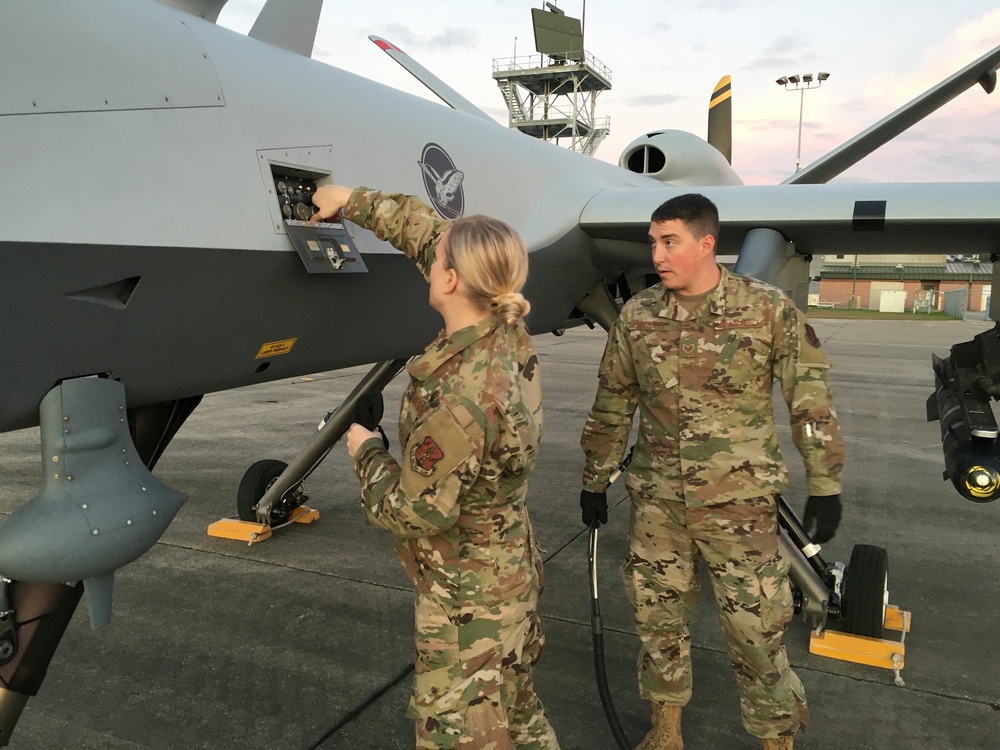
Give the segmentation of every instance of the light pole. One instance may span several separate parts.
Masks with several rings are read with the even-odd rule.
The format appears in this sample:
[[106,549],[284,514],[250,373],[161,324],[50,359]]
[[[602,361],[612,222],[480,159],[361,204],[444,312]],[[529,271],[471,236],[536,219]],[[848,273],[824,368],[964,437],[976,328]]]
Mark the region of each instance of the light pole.
[[855,254],[852,268],[853,272],[852,288],[852,292],[850,305],[850,309],[857,309],[856,287],[857,283],[858,263],[858,255]]
[[830,74],[826,72],[819,72],[815,76],[810,73],[785,76],[776,79],[776,83],[789,91],[800,91],[800,107],[798,131],[798,143],[796,161],[796,172],[801,169],[801,147],[804,100],[804,92],[808,89],[819,88],[823,81],[827,80]]
[[899,263],[900,264],[896,264],[895,269],[899,272],[900,276],[900,280],[901,286],[904,292],[904,311],[905,309],[905,302],[906,298],[904,276],[904,272],[905,268],[903,264]]

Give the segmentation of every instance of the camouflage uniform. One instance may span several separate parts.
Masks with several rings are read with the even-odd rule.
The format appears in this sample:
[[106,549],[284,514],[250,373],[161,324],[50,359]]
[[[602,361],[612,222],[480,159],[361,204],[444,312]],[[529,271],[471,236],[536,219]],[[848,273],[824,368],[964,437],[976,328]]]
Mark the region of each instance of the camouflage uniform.
[[[416,719],[417,748],[553,749],[559,747],[532,685],[531,669],[540,657],[543,641],[537,603],[541,587],[541,557],[534,542],[526,504],[527,477],[536,464],[542,419],[537,355],[524,324],[504,325],[493,316],[448,336],[444,331],[407,367],[410,377],[399,420],[402,466],[374,439],[363,442],[354,458],[369,522],[394,534],[396,551],[415,589],[416,671],[408,715]],[[360,188],[352,196],[343,214],[405,252],[427,278],[440,236],[450,225],[416,197],[384,194]]]
[[691,696],[690,638],[687,626],[699,595],[698,558],[706,560],[739,687],[746,730],[757,737],[798,734],[809,721],[802,684],[789,666],[781,639],[793,610],[787,563],[779,554],[775,494],[785,489],[788,480],[773,421],[772,382],[776,376],[790,410],[793,440],[805,460],[810,495],[839,494],[843,447],[826,380],[829,361],[810,326],[783,293],[766,284],[722,270],[721,282],[691,314],[659,284],[627,302],[612,329],[600,367],[598,392],[580,442],[585,452],[584,489],[602,491],[625,450],[635,409],[639,407],[639,434],[626,482],[632,499],[629,553],[623,568],[641,642],[639,661],[640,694],[647,700],[684,706]]

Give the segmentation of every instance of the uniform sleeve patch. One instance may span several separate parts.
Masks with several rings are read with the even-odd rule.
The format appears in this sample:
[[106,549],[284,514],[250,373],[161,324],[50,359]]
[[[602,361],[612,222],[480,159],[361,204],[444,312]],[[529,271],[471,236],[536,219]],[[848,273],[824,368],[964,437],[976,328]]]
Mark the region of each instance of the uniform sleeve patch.
[[418,473],[424,476],[431,476],[437,463],[445,457],[443,452],[432,436],[426,436],[422,442],[414,446],[411,452],[410,458],[411,468]]
[[477,424],[465,425],[451,409],[442,405],[429,411],[415,427],[408,437],[401,462],[400,487],[409,498],[417,498],[438,486],[451,481],[452,474],[475,456],[481,456],[483,449],[483,433]]
[[821,343],[813,328],[809,323],[804,325],[806,339],[809,343],[811,345],[816,348],[820,348]]
[[797,354],[797,365],[808,367],[828,368],[831,362],[825,350],[821,347],[821,343],[814,329],[800,318],[798,325],[798,335],[800,343]]

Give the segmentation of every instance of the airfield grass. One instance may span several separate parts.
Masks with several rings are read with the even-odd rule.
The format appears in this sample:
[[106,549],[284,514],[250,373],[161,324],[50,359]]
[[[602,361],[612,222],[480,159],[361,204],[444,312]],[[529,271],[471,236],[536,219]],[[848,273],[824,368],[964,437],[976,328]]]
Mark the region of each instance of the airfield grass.
[[884,320],[930,321],[951,320],[960,320],[960,319],[939,311],[931,312],[918,312],[888,313],[875,310],[856,309],[820,308],[809,306],[807,316],[812,319],[861,319]]

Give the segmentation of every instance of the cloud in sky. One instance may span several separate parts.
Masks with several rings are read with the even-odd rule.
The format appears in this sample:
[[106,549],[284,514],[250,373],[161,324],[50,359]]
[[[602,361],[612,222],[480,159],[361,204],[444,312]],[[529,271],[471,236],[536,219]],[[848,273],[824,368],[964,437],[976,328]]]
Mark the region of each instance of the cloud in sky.
[[808,50],[808,46],[804,40],[793,35],[785,34],[777,37],[762,50],[762,54],[767,55],[771,55],[788,56],[799,52],[802,50]]
[[397,23],[390,23],[385,26],[385,38],[404,49],[420,50],[433,49],[437,51],[448,50],[474,49],[480,44],[476,30],[467,27],[445,28],[430,36],[416,33],[408,26]]
[[700,8],[708,10],[714,10],[726,12],[735,10],[745,5],[744,0],[701,0],[696,4]]
[[668,94],[644,94],[636,96],[629,97],[625,103],[629,106],[636,106],[640,107],[657,106],[671,104],[684,98],[684,96]]

